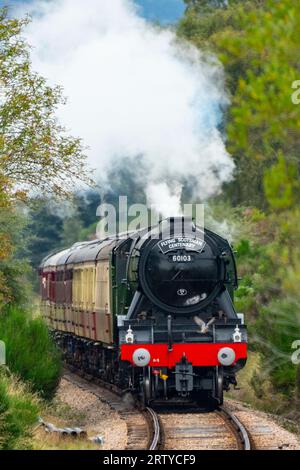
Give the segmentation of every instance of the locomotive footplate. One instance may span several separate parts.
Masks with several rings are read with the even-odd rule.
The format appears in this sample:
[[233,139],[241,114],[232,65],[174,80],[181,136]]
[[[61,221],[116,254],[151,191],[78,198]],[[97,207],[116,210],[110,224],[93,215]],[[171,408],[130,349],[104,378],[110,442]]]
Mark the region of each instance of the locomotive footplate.
[[176,390],[181,396],[185,396],[193,390],[193,378],[195,374],[193,374],[193,368],[192,363],[188,362],[185,356],[182,356],[181,361],[176,364],[175,369],[175,384]]

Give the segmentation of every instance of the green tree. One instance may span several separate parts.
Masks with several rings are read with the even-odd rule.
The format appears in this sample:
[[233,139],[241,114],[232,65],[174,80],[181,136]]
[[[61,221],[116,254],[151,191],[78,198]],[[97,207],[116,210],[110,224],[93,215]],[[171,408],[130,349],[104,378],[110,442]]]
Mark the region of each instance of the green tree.
[[202,13],[206,11],[207,10],[211,10],[217,8],[227,8],[229,3],[236,3],[241,0],[230,1],[226,0],[184,0],[187,6],[187,10],[191,9],[197,12]]
[[63,223],[61,238],[61,245],[64,247],[69,247],[73,244],[82,240],[82,236],[83,225],[81,220],[77,209],[75,209],[72,214],[64,218]]
[[[25,294],[30,290],[25,276],[30,269],[24,257],[25,252],[24,235],[24,228],[26,224],[25,218],[21,216],[17,208],[7,206],[4,208],[0,209],[0,306],[5,303],[12,302],[19,303],[25,300]],[[22,279],[22,282],[18,282],[18,279]]]
[[44,191],[50,191],[59,194],[65,193],[69,190],[74,188],[74,183],[81,179],[86,180],[85,158],[80,140],[69,136],[56,117],[56,109],[65,102],[60,87],[50,87],[45,79],[32,70],[28,45],[22,36],[22,30],[29,20],[10,19],[5,8],[0,10],[0,82],[1,92],[0,115],[0,173],[23,189],[34,188]]
[[225,68],[227,85],[231,93],[232,104],[226,119],[226,129],[228,137],[228,148],[232,154],[236,164],[236,177],[233,183],[228,185],[227,192],[234,203],[252,204],[264,208],[267,204],[264,188],[264,171],[276,163],[280,152],[288,162],[295,164],[299,173],[299,160],[296,155],[299,143],[300,107],[293,104],[291,97],[293,91],[292,83],[299,78],[298,48],[300,33],[300,10],[292,0],[284,0],[280,2],[246,0],[242,2],[229,2],[228,8],[219,8],[202,15],[194,9],[188,11],[179,28],[179,34],[189,39],[198,46],[207,48],[217,54]]
[[52,251],[56,250],[60,247],[63,224],[62,218],[51,208],[51,205],[47,199],[37,199],[31,203],[31,209],[28,214],[28,224],[26,228],[27,247],[30,263],[33,269],[36,270],[42,259]]
[[282,154],[280,154],[276,163],[271,168],[266,170],[264,176],[264,189],[267,200],[272,208],[278,210],[293,208],[297,200],[300,187],[300,181],[298,177],[297,167],[294,162],[290,163],[285,160]]
[[19,216],[18,201],[27,199],[29,193],[50,193],[59,196],[69,194],[78,181],[90,182],[85,163],[85,157],[81,140],[69,135],[57,119],[57,108],[65,103],[61,88],[49,86],[45,79],[32,70],[30,58],[30,48],[24,39],[22,33],[29,20],[11,18],[6,8],[0,8],[0,15],[0,305],[16,299],[16,280],[22,271],[18,255],[19,246],[15,238],[21,235],[22,231],[19,226],[23,216]]

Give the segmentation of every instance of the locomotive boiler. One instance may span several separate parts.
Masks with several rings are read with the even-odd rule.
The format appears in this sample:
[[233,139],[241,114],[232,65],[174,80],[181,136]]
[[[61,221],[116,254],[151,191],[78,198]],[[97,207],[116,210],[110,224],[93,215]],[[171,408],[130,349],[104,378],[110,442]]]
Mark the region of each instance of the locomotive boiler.
[[228,241],[209,230],[197,227],[190,218],[179,217],[163,220],[158,225],[121,236],[111,236],[101,240],[79,243],[66,250],[51,255],[44,259],[39,269],[43,314],[62,350],[65,360],[76,367],[104,380],[137,394],[144,403],[167,401],[194,401],[213,407],[223,403],[223,390],[228,390],[231,384],[236,385],[236,374],[245,364],[247,356],[247,332],[242,314],[236,312],[233,301],[234,290],[237,286],[236,265],[232,249]]

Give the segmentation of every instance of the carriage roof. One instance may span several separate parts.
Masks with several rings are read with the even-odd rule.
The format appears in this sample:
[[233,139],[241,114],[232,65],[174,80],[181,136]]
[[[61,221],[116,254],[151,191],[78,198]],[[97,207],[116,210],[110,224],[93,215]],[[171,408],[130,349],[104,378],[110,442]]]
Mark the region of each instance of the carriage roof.
[[67,249],[53,253],[44,258],[40,265],[40,269],[51,268],[62,268],[69,265],[90,262],[95,262],[102,259],[108,259],[110,254],[115,247],[123,243],[124,238],[109,237],[102,240],[94,240],[87,242],[80,242]]

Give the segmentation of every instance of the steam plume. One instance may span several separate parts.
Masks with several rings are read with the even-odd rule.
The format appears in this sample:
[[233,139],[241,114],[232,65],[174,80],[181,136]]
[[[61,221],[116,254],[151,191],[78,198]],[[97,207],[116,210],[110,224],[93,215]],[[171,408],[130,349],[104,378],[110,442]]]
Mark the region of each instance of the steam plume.
[[194,48],[178,41],[174,33],[169,30],[160,30],[139,17],[132,1],[128,0],[33,0],[21,13],[29,10],[33,20],[27,31],[28,38],[33,47],[33,67],[48,78],[51,83],[62,85],[68,98],[68,106],[58,110],[61,120],[74,134],[82,137],[89,148],[88,153],[90,165],[103,177],[114,162],[123,157],[130,157],[134,163],[136,155],[142,155],[145,163],[145,187],[149,202],[166,215],[175,215],[180,212],[180,199],[183,181],[195,180],[194,195],[202,201],[219,191],[223,182],[231,179],[233,163],[226,150],[218,129],[227,100],[224,90],[222,68],[214,58],[201,54]]

